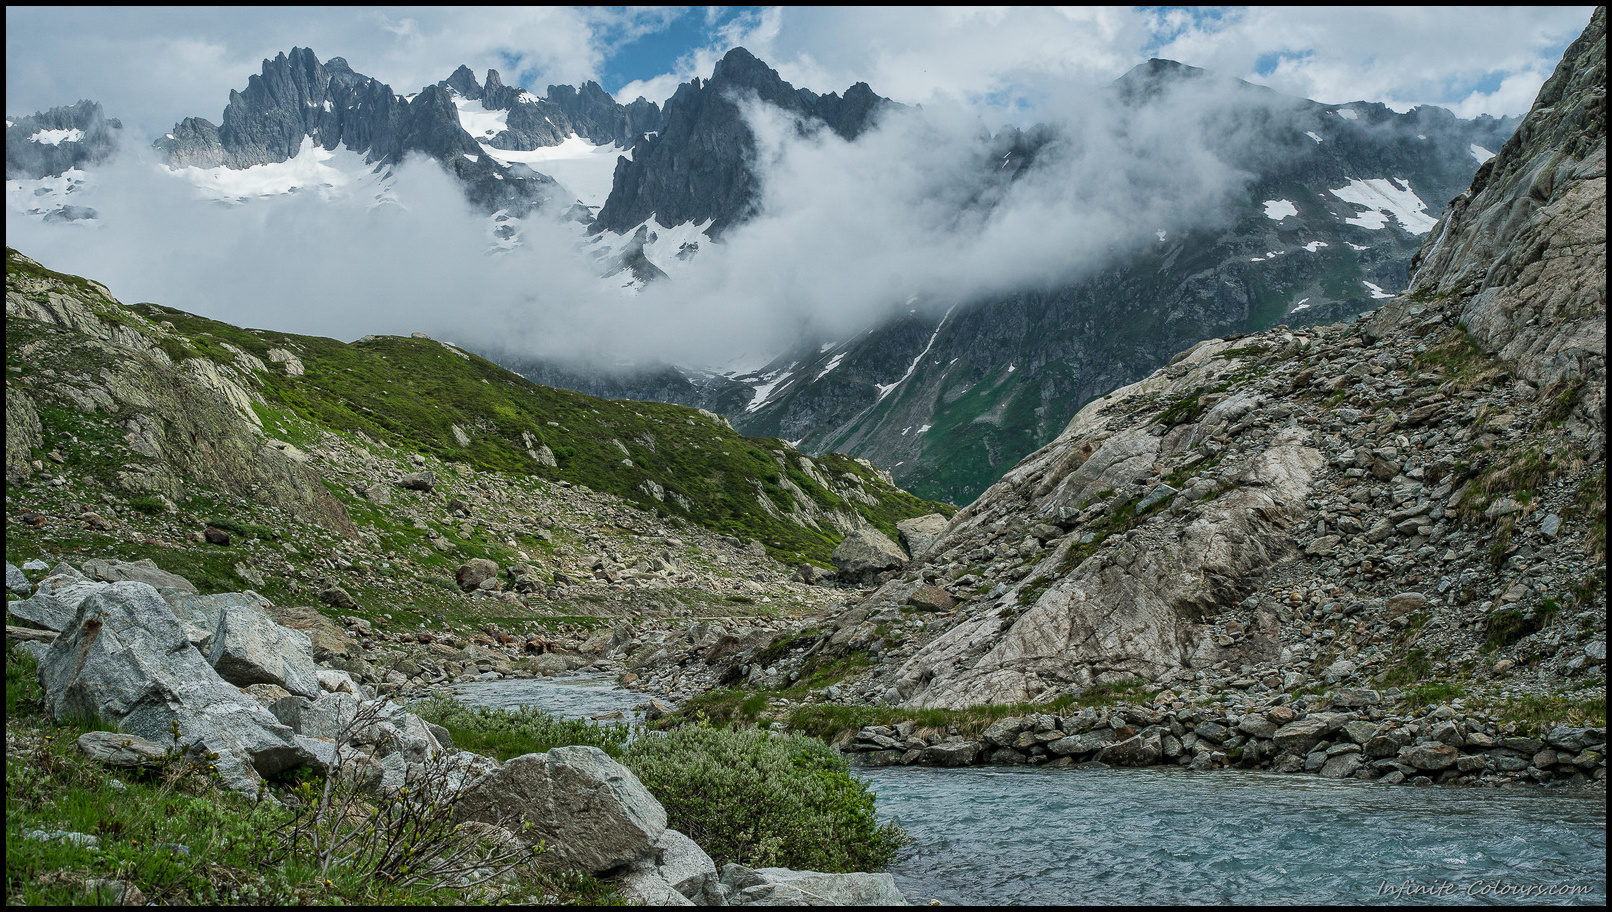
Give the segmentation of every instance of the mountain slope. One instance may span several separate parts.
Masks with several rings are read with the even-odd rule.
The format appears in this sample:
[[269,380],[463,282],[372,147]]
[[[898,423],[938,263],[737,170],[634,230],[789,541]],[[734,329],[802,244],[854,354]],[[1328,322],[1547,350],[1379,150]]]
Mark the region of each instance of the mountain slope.
[[[1605,13],[1598,9],[1583,37],[1572,45],[1516,134],[1428,234],[1409,293],[1366,320],[1203,342],[1173,357],[1169,365],[1084,407],[1057,439],[1029,456],[954,518],[917,567],[859,607],[870,614],[927,579],[967,601],[884,665],[870,692],[914,708],[1053,699],[1060,691],[1139,677],[1169,687],[1177,709],[1210,699],[1242,710],[1293,703],[1424,706],[1466,694],[1469,706],[1525,694],[1545,705],[1604,705],[1605,581]],[[1247,735],[1267,759],[1281,748]],[[1394,766],[1390,756],[1372,765],[1378,776]]]
[[[148,303],[123,307],[92,282],[56,274],[12,251],[8,253],[8,350],[16,367],[8,377],[8,410],[42,415],[45,440],[59,433],[73,402],[84,402],[82,418],[109,442],[100,471],[109,487],[154,491],[177,500],[185,478],[206,477],[241,495],[263,490],[275,473],[297,475],[273,441],[300,442],[337,432],[489,471],[596,489],[665,516],[759,541],[785,562],[827,562],[828,553],[846,533],[870,524],[894,536],[896,520],[951,508],[921,501],[895,488],[869,464],[838,454],[809,458],[780,441],[741,437],[716,416],[673,405],[613,401],[542,387],[476,356],[422,337],[367,337],[350,345],[315,337],[243,329]],[[179,403],[217,394],[230,406],[203,422],[217,439],[202,452],[234,456],[196,459],[196,409]],[[47,347],[61,366],[50,371],[23,366],[30,355]],[[307,495],[287,495],[287,505],[323,492],[300,481]],[[28,462],[8,449],[8,468]],[[342,517],[332,513],[332,526],[345,529]]]
[[[740,382],[769,391],[728,413],[740,428],[793,440],[806,449],[845,449],[874,459],[915,491],[960,502],[974,497],[1012,463],[1052,438],[1078,409],[1097,395],[1145,375],[1187,344],[1206,337],[1261,330],[1277,324],[1310,325],[1364,313],[1403,289],[1408,261],[1434,221],[1425,204],[1454,196],[1477,169],[1479,149],[1498,147],[1513,124],[1488,118],[1465,122],[1440,109],[1419,108],[1402,115],[1372,104],[1324,105],[1230,82],[1224,111],[1204,140],[1227,165],[1251,176],[1246,186],[1215,219],[1183,230],[1163,225],[1152,248],[1117,255],[1111,265],[1075,282],[952,303],[942,317],[913,314],[849,341],[806,345]],[[1152,61],[1116,82],[1114,103],[1141,116],[1149,105],[1167,105],[1174,93],[1199,90],[1209,75],[1168,61]],[[1044,135],[1021,156],[1020,173],[1035,168],[1034,151],[1051,141]]]

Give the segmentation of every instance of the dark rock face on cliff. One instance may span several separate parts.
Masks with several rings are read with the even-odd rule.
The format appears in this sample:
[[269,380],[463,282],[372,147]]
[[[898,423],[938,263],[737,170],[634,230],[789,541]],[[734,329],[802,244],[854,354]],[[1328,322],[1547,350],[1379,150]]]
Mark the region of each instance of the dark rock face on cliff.
[[486,139],[487,144],[495,148],[514,151],[527,151],[560,144],[573,133],[597,145],[609,143],[630,149],[639,135],[658,130],[661,124],[660,106],[640,97],[628,105],[619,104],[594,81],[588,81],[579,89],[566,85],[549,85],[546,97],[538,97],[521,88],[504,85],[497,70],[487,70],[485,86],[478,83],[468,68],[461,66],[450,78],[439,84],[470,100],[479,100],[486,111],[506,111],[506,128]]
[[122,126],[120,120],[106,118],[100,104],[84,99],[73,105],[9,119],[6,131],[6,179],[36,179],[60,175],[67,170],[100,163],[113,153]]
[[1484,693],[1555,692],[1587,699],[1605,689],[1604,11],[1598,11],[1584,37],[1573,45],[1515,136],[1430,233],[1408,293],[1367,320],[1202,341],[1147,377],[1086,405],[1054,441],[1029,456],[950,522],[923,563],[854,608],[871,617],[923,582],[943,587],[965,604],[887,664],[885,700],[919,708],[1050,699],[1062,690],[1138,677],[1169,686],[1187,703],[1203,692],[1248,708],[1284,704],[1311,682],[1397,699],[1397,688],[1462,669],[1463,687]]
[[821,96],[783,81],[774,70],[742,48],[734,48],[718,62],[709,81],[694,80],[681,86],[665,106],[664,123],[658,134],[637,136],[630,161],[619,161],[612,191],[593,228],[625,233],[653,216],[664,228],[688,222],[712,222],[713,235],[749,216],[758,190],[758,179],[751,169],[755,140],[740,111],[739,103],[752,97],[797,117],[806,125],[820,124],[851,140],[870,125],[881,107],[889,103],[861,82],[849,88],[843,98],[834,93]]

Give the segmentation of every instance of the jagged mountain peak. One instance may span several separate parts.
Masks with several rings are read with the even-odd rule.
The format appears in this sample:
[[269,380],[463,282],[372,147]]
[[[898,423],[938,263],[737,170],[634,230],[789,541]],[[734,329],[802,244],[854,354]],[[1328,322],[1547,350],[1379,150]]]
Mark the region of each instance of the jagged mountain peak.
[[[460,95],[467,98],[479,100],[483,93],[482,87],[468,66],[461,64],[449,77],[440,84],[452,89]],[[488,69],[488,82],[492,83],[498,78],[496,70]]]

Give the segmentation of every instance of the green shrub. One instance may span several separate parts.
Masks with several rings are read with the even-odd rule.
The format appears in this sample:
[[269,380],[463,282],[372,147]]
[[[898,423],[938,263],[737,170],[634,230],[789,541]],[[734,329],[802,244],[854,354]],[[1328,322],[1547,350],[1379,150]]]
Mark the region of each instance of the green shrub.
[[466,705],[449,696],[438,695],[413,705],[410,709],[422,718],[448,730],[456,748],[493,756],[502,761],[530,753],[541,753],[558,746],[585,745],[597,747],[614,757],[620,758],[630,733],[625,726],[599,724],[591,721],[562,719],[535,707],[522,707],[514,710]]
[[694,724],[663,733],[646,733],[629,747],[624,762],[665,807],[669,825],[693,838],[720,865],[733,861],[754,867],[779,866],[830,872],[870,871],[887,865],[908,838],[896,823],[877,824],[873,793],[851,774],[846,760],[822,741],[799,735],[780,736],[757,730],[729,730]]
[[150,494],[138,494],[129,499],[130,508],[142,514],[149,516],[157,516],[167,513],[168,507],[163,497]]

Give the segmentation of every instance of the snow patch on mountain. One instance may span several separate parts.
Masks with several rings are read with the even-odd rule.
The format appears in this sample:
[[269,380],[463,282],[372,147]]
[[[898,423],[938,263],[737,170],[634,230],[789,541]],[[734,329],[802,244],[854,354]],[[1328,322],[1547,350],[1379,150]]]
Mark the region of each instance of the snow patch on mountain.
[[1344,220],[1348,224],[1375,230],[1384,228],[1391,216],[1408,233],[1420,235],[1428,232],[1437,222],[1404,178],[1375,178],[1366,180],[1352,179],[1347,186],[1329,190],[1333,195],[1346,202],[1363,207],[1366,211]]
[[73,129],[55,129],[41,130],[29,136],[28,140],[46,145],[57,145],[63,142],[79,142],[83,140],[85,135],[81,129],[71,128]]
[[480,100],[472,99],[457,96],[452,99],[458,111],[459,124],[473,137],[479,141],[485,141],[507,130],[508,111],[502,110],[486,110]]
[[754,387],[755,396],[745,409],[747,413],[753,412],[761,408],[776,390],[790,379],[790,372],[796,365],[792,363],[788,366],[768,373],[761,376],[758,383]]
[[839,365],[850,352],[841,352],[832,357],[824,368],[813,378],[813,382],[815,382],[839,366]]
[[1280,221],[1288,217],[1298,215],[1298,210],[1292,202],[1285,199],[1264,200],[1264,213],[1266,217],[1273,220]]
[[1363,281],[1362,283],[1368,290],[1370,297],[1374,299],[1388,299],[1396,297],[1396,295],[1385,291],[1379,286],[1369,281]]
[[1495,153],[1492,152],[1480,145],[1474,143],[1469,145],[1469,152],[1480,165],[1494,157]]
[[892,384],[876,384],[878,394],[875,404],[882,401],[890,392],[910,378],[918,366],[931,349],[956,305],[947,310],[931,335],[923,350],[915,357],[902,376]]
[[524,151],[498,149],[482,141],[481,148],[489,157],[505,166],[522,163],[556,180],[583,205],[596,208],[603,205],[611,190],[614,172],[618,157],[632,158],[630,150],[623,150],[610,143],[595,145],[573,133],[559,145]]
[[366,163],[361,154],[344,148],[328,151],[315,145],[312,137],[304,136],[296,156],[286,160],[239,169],[225,167],[168,169],[170,173],[192,185],[206,198],[235,203],[296,192],[313,191],[326,201],[363,198],[373,205],[397,201],[391,190],[391,170]]

